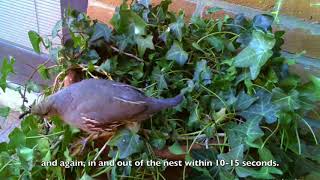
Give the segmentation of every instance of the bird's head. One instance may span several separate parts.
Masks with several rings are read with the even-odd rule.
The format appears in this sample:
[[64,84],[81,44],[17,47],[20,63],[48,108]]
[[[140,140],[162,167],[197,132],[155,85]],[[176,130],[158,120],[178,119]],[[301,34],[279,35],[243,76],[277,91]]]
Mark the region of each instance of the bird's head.
[[56,113],[53,107],[53,102],[51,98],[48,97],[46,98],[40,102],[35,104],[31,107],[31,114],[37,115],[43,117],[45,117],[53,115]]

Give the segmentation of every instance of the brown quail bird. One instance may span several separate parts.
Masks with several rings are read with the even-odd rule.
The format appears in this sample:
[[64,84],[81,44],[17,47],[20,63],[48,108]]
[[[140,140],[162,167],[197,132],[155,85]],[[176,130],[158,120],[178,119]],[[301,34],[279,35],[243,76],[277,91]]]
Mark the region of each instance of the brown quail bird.
[[179,95],[173,98],[163,99],[158,99],[145,96],[141,91],[134,87],[129,85],[109,80],[95,79],[88,79],[73,84],[44,99],[43,101],[31,108],[31,113],[37,115],[46,117],[49,116],[57,115],[67,123],[78,128],[90,133],[105,132],[111,132],[116,130],[120,126],[135,122],[140,122],[148,118],[154,114],[164,109],[176,106],[182,101],[184,95]]

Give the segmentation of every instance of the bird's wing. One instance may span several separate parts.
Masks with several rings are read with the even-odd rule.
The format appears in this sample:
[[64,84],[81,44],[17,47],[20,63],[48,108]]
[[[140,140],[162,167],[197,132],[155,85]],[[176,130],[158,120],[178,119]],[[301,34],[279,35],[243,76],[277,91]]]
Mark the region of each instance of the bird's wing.
[[[148,107],[145,101],[133,101],[119,97],[112,97],[111,99],[103,98],[99,100],[93,98],[85,103],[84,105],[79,105],[76,111],[80,112],[81,117],[84,122],[88,120],[93,120],[90,122],[93,128],[99,128],[101,127],[108,128],[108,126],[117,126],[125,123],[129,121],[134,121],[135,117],[143,113],[147,110]],[[97,122],[92,124],[93,121]]]
[[137,91],[136,92],[141,94],[144,95],[144,92],[140,89],[136,87],[129,85],[121,83],[115,82],[117,83],[112,83],[112,87],[113,86],[124,89],[128,90],[128,89],[133,90]]

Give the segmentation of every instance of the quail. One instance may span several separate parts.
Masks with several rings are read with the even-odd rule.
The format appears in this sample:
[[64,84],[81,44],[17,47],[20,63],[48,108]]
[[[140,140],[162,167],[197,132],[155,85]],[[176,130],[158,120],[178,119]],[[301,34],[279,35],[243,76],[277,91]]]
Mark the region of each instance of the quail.
[[167,108],[174,107],[183,101],[183,95],[181,94],[173,98],[161,99],[145,96],[141,90],[129,85],[109,80],[99,79],[87,79],[73,84],[47,97],[42,101],[31,108],[31,113],[37,115],[44,117],[48,117],[56,115],[60,117],[62,120],[71,125],[89,133],[106,132],[116,131],[119,127],[130,123],[139,122],[147,119],[156,113]]

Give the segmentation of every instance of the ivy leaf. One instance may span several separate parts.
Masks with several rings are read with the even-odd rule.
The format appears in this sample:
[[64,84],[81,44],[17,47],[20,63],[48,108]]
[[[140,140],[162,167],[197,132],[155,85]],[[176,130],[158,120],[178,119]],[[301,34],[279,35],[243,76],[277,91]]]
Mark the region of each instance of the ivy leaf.
[[88,52],[88,53],[81,57],[81,60],[82,62],[90,64],[90,63],[92,64],[96,64],[100,58],[100,57],[96,50],[93,49]]
[[93,178],[89,175],[87,173],[83,173],[85,174],[79,179],[82,180],[94,180],[94,178]]
[[301,106],[299,100],[299,92],[296,90],[292,90],[287,94],[281,89],[277,87],[272,90],[272,97],[273,103],[277,104],[282,108],[287,111],[293,111],[299,109]]
[[208,14],[213,14],[222,10],[224,10],[222,8],[218,7],[210,7],[212,8],[207,8],[209,9],[205,12]]
[[23,133],[21,129],[17,128],[15,128],[9,135],[10,143],[10,147],[16,149],[14,148],[18,148],[25,145],[26,143],[26,137],[24,133]]
[[53,28],[52,31],[51,36],[52,34],[52,38],[58,37],[57,36],[59,32],[60,30],[61,32],[62,26],[63,21],[61,20],[57,21],[57,22]]
[[32,81],[28,81],[26,85],[27,91],[27,92],[31,93],[29,92],[35,92],[39,93],[41,90],[39,86],[40,85],[38,85]]
[[119,35],[115,36],[115,39],[114,37],[117,47],[119,48],[120,52],[124,51],[128,46],[129,45],[134,43],[134,42],[131,37],[132,36],[126,36],[122,34],[123,35]]
[[253,27],[258,30],[261,29],[265,32],[266,32],[271,29],[271,26],[274,20],[273,16],[265,14],[260,14],[262,15],[256,15],[253,19]]
[[143,5],[144,7],[149,8],[150,2],[150,0],[137,0],[138,3]]
[[235,103],[235,109],[238,110],[244,110],[251,106],[258,98],[256,97],[252,97],[248,95],[243,91],[241,91],[237,97],[237,99]]
[[9,175],[11,179],[16,178],[17,178],[21,175],[20,168],[21,167],[20,163],[13,163],[5,167],[8,163],[8,162],[12,161],[12,157],[13,158],[7,151],[1,151],[0,154],[0,167],[2,167],[2,170],[0,172],[0,177],[3,179],[8,179]]
[[243,178],[251,176],[251,177],[259,179],[274,179],[274,177],[270,174],[282,174],[282,171],[274,167],[263,167],[259,170],[251,169],[253,168],[243,167],[236,167],[236,172],[238,176]]
[[180,42],[182,39],[182,29],[184,26],[184,15],[182,12],[177,19],[177,21],[173,23],[172,22],[169,26],[170,30],[170,32],[172,32],[175,36]]
[[272,55],[273,54],[272,49],[275,44],[275,41],[274,36],[270,34],[266,34],[261,31],[253,31],[252,38],[252,39],[248,46],[244,49],[235,57],[234,58],[234,62],[236,67],[247,67],[250,69],[251,79],[255,80],[260,72],[261,67],[263,66]]
[[193,128],[197,127],[198,125],[199,127],[200,116],[199,107],[198,105],[194,105],[194,107],[193,107],[187,122],[188,127]]
[[[277,168],[272,166],[265,166],[257,170],[245,167],[236,167],[236,172],[238,176],[244,178],[250,176],[254,178],[263,179],[273,179],[275,178],[271,175],[274,174],[282,175],[283,173],[283,172]],[[259,148],[258,151],[260,158],[261,161],[268,161],[273,160],[275,159],[270,151],[270,150],[265,147],[263,148]]]
[[61,49],[61,47],[52,48],[52,46],[49,51],[49,57],[50,59],[55,61],[57,63],[59,55],[59,53]]
[[154,69],[152,73],[152,77],[151,77],[153,81],[157,82],[157,86],[159,91],[163,90],[164,89],[168,89],[168,88],[165,78],[165,74],[161,71],[159,67],[158,67],[154,68]]
[[29,31],[28,33],[29,39],[35,52],[39,54],[40,54],[40,44],[42,40],[42,39],[38,33],[34,31]]
[[15,60],[15,59],[11,57],[8,59],[6,56],[5,58],[4,56],[3,61],[0,71],[1,75],[0,81],[0,85],[1,89],[5,92],[5,90],[7,86],[7,77],[9,74],[10,73],[14,73],[13,64],[14,66]]
[[210,67],[207,66],[207,61],[205,60],[200,60],[202,61],[198,61],[196,64],[193,80],[199,83],[204,83],[202,84],[207,85],[211,84],[212,80],[212,73]]
[[124,129],[120,131],[116,133],[116,134],[112,139],[109,144],[109,145],[113,146],[117,146],[117,147],[119,151],[119,158],[122,159],[126,158],[135,153],[140,152],[143,148],[144,144],[139,135],[136,134],[127,129]]
[[117,64],[117,59],[115,58],[110,58],[112,59],[108,59],[99,66],[99,70],[102,70],[110,73],[115,71]]
[[182,66],[183,65],[187,62],[188,58],[188,53],[183,50],[181,46],[180,46],[178,42],[174,42],[170,49],[169,50],[166,55],[166,59],[175,61],[176,62],[180,65]]
[[157,137],[156,138],[152,138],[150,142],[151,145],[157,149],[159,149],[159,150],[164,148],[166,143],[166,142],[165,138]]
[[[216,151],[215,151],[211,149],[199,149],[195,150],[191,150],[191,156],[193,160],[210,161],[215,162],[217,155]],[[191,168],[194,168],[198,173],[194,175],[199,178],[196,179],[214,179],[214,177],[216,177],[220,170],[218,166],[206,167],[206,168],[198,166],[194,166]]]
[[257,119],[253,119],[249,120],[245,123],[239,128],[245,133],[246,137],[246,140],[245,140],[247,144],[251,144],[257,139],[263,136],[264,134],[262,130],[261,130],[259,125],[260,121]]
[[168,27],[168,29],[162,32],[159,37],[165,44],[168,44],[168,39],[170,34],[170,30]]
[[262,91],[258,91],[256,95],[259,97],[259,100],[249,108],[245,110],[243,110],[240,114],[247,119],[253,119],[258,118],[260,119],[265,118],[266,122],[270,124],[275,122],[277,119],[277,112],[279,111],[279,107],[271,102],[271,94],[267,92],[260,90]]
[[180,155],[185,154],[184,150],[183,150],[178,142],[176,142],[168,148],[171,153],[176,155]]
[[8,107],[0,107],[0,116],[6,118],[7,118],[10,112],[10,108]]
[[250,146],[256,146],[254,143],[257,139],[263,136],[264,134],[259,125],[261,119],[257,118],[248,119],[245,123],[238,125],[234,123],[231,123],[226,126],[226,129],[225,129],[229,137],[229,139],[231,147],[235,147],[241,144],[243,144],[245,143]]
[[96,23],[94,27],[94,32],[90,40],[90,42],[96,41],[97,40],[103,37],[106,42],[109,42],[111,38],[112,34],[112,29],[110,28],[105,24],[100,23]]
[[124,8],[122,8],[116,12],[111,20],[111,23],[116,30],[121,33],[128,33],[132,30],[135,35],[144,35],[145,33],[145,29],[147,25],[145,21],[137,14],[131,10]]
[[209,36],[211,37],[206,38],[206,42],[207,40],[209,44],[214,47],[217,52],[220,52],[224,50],[225,45],[222,39],[223,38],[213,36]]
[[[241,162],[243,159],[244,147],[243,145],[239,145],[239,146],[232,148],[231,149],[228,153],[223,153],[218,155],[218,159],[223,160],[225,160],[225,162],[231,162],[233,160],[239,160]],[[224,166],[226,169],[230,170],[232,167],[229,165]]]
[[33,154],[34,150],[26,147],[23,147],[19,149],[18,154],[19,152],[19,157],[25,161],[32,161],[33,157]]
[[38,69],[38,72],[41,78],[45,80],[50,79],[49,71],[48,71],[47,67],[42,64],[40,65],[39,65],[37,69]]
[[139,35],[136,39],[136,41],[138,48],[139,56],[142,57],[145,53],[146,49],[153,49],[154,51],[154,47],[153,40],[152,42],[153,36],[151,35],[149,35],[145,38],[144,38],[140,36]]

